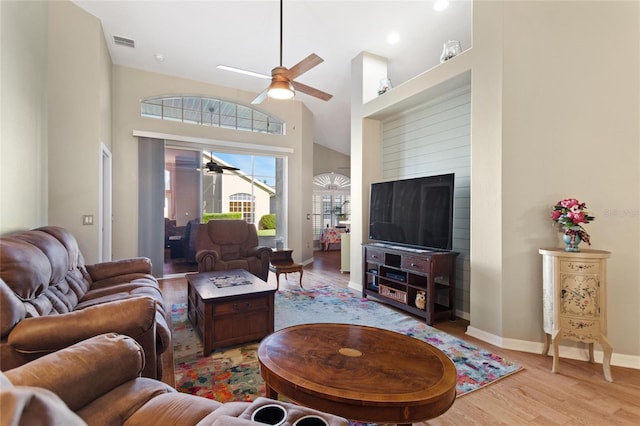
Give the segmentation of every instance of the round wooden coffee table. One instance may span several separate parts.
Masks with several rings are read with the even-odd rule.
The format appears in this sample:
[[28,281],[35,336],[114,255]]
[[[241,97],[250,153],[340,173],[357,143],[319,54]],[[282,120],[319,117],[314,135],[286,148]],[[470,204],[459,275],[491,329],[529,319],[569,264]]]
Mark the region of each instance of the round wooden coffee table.
[[362,422],[409,424],[437,417],[449,409],[456,397],[456,369],[452,361],[440,350],[422,341],[399,333],[372,327],[344,324],[317,323],[287,327],[268,336],[261,342],[258,351],[261,373],[266,385],[267,397],[275,399],[279,393],[301,405]]

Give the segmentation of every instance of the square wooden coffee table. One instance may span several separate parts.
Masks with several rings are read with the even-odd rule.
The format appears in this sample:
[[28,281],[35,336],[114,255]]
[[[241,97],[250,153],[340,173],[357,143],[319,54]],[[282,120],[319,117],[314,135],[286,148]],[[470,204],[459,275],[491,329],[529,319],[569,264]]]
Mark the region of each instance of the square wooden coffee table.
[[236,269],[234,270],[186,274],[188,285],[188,317],[200,334],[203,341],[203,356],[207,355],[216,348],[231,346],[261,339],[274,331],[274,296],[277,289],[275,285],[267,283],[245,270]]

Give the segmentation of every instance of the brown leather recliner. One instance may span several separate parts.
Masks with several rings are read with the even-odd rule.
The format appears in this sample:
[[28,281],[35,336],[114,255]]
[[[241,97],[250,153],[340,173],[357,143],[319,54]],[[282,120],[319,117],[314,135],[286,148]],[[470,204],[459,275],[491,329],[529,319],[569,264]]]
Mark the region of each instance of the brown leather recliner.
[[330,426],[348,426],[348,421],[344,418],[295,405],[261,397],[252,402],[231,402],[223,403],[202,397],[181,393],[164,383],[154,379],[139,377],[144,364],[144,356],[141,346],[130,337],[113,333],[109,333],[93,337],[0,374],[0,425],[120,425],[127,426],[140,425],[257,426],[264,423],[251,421],[252,413],[277,403],[286,410],[286,419],[282,426],[291,426],[298,420],[312,416],[323,420],[323,424]]
[[259,246],[257,231],[254,224],[250,224],[243,220],[228,220],[211,220],[205,224],[198,225],[198,232],[196,242],[196,260],[198,264],[198,271],[203,272],[236,269],[242,269],[247,270],[261,279],[267,282],[269,270],[270,257],[272,253],[272,248]]
[[144,356],[141,346],[130,337],[108,332],[80,342],[69,347],[42,357],[16,368],[0,373],[2,408],[2,417],[11,424],[35,424],[48,425],[63,424],[126,425],[177,424],[194,425],[221,406],[220,402],[178,392],[164,383],[154,379],[139,377],[144,365]]
[[115,332],[131,336],[143,347],[146,359],[143,376],[161,379],[162,373],[161,355],[171,344],[171,335],[166,320],[164,302],[157,280],[151,275],[151,264],[148,258],[134,258],[86,266],[75,238],[66,229],[51,226],[29,231],[19,232],[0,238],[0,369],[7,370],[96,335],[109,332]]

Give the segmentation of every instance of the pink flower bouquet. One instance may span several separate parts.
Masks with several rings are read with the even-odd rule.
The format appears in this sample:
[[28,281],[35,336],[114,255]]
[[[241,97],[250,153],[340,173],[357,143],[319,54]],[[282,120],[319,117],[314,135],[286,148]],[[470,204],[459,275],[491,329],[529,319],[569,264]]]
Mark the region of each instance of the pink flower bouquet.
[[595,217],[588,214],[586,210],[586,203],[580,203],[577,199],[570,198],[557,202],[551,214],[551,218],[559,228],[559,231],[572,237],[579,236],[581,240],[590,245],[590,238],[584,229],[580,224],[585,224],[595,219]]

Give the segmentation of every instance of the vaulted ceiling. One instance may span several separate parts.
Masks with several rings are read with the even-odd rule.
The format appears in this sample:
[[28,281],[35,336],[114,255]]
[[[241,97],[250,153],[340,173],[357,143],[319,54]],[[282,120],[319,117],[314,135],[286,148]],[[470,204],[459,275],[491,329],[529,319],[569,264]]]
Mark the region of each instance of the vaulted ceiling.
[[[352,59],[363,51],[389,58],[388,75],[395,86],[439,64],[443,43],[447,40],[459,40],[463,51],[471,46],[472,0],[450,0],[447,9],[434,11],[435,0],[391,1],[283,0],[283,65],[289,68],[313,52],[323,58],[324,62],[301,76],[297,81],[332,94],[333,98],[327,102],[300,93],[296,93],[296,99],[305,103],[314,115],[314,142],[349,155],[350,76]],[[217,69],[221,64],[270,75],[272,68],[279,65],[280,5],[278,0],[234,1],[209,0],[191,1],[165,0],[74,0],[75,4],[100,19],[114,64],[182,77],[258,93],[268,85],[268,80]],[[135,40],[135,48],[114,44],[114,35]],[[392,45],[386,40],[393,31],[397,34],[398,42]]]

